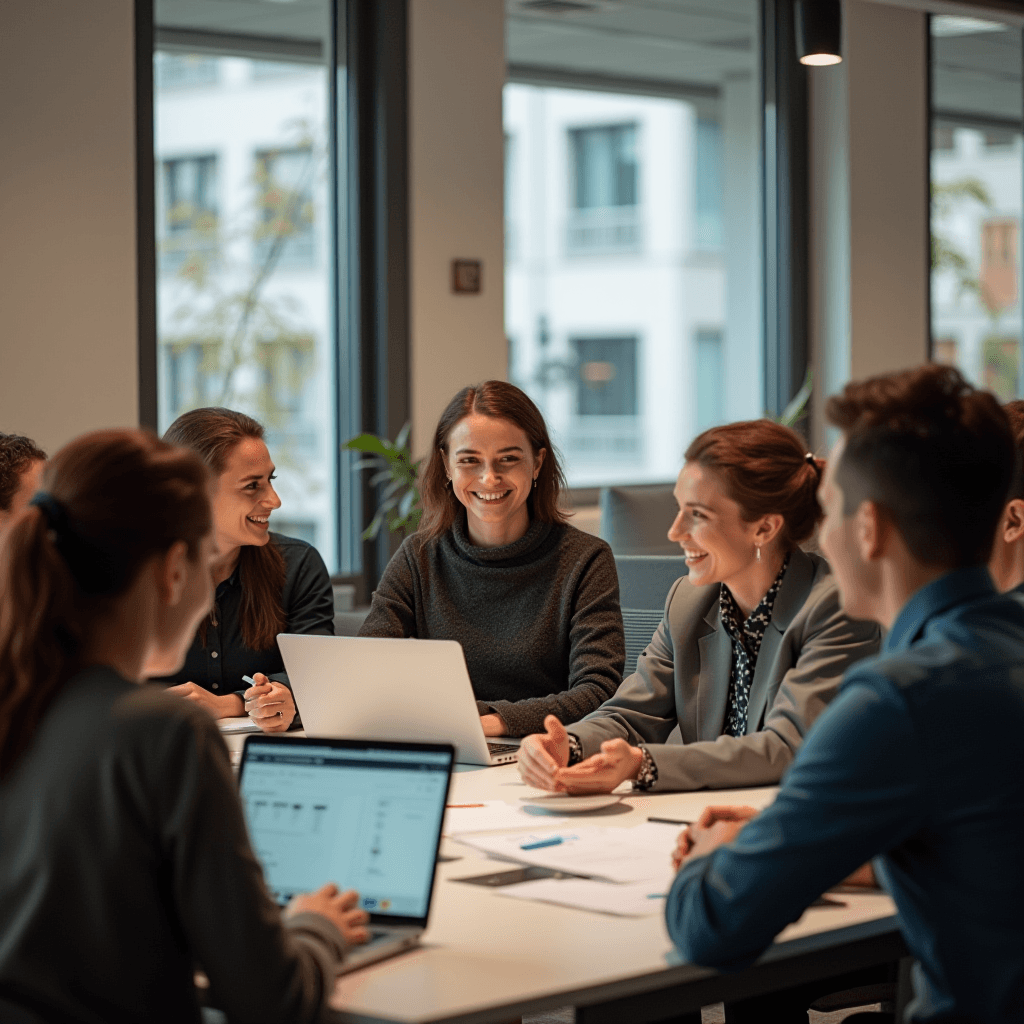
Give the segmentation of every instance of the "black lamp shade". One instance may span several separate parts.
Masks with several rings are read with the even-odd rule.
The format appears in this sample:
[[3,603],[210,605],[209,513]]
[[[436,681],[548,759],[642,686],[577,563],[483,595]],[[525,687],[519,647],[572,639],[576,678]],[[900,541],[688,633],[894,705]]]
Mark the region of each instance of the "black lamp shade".
[[841,31],[842,25],[841,0],[796,0],[795,18],[797,55],[802,63],[816,65],[840,63],[841,59]]

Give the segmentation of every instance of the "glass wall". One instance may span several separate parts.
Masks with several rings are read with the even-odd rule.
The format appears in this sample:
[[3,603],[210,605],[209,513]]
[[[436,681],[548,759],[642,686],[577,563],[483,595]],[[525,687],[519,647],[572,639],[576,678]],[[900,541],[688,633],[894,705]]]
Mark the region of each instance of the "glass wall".
[[307,540],[318,547],[330,568],[338,568],[336,486],[335,365],[328,167],[328,71],[325,64],[331,0],[283,4],[265,0],[252,0],[244,5],[196,5],[185,0],[159,0],[156,4],[155,104],[158,270],[158,405],[160,430],[186,409],[216,404],[248,412],[265,424],[283,506],[273,517],[275,531]]
[[937,16],[931,18],[932,54],[931,239],[933,360],[958,366],[972,381],[993,391],[1002,401],[1024,397],[1024,376],[1022,372],[1021,219],[1024,202],[1024,85],[1022,79],[1024,44],[1021,29],[977,18]]
[[697,0],[686,5],[596,5],[567,14],[550,7],[510,6],[507,36],[509,76],[504,95],[506,150],[506,315],[511,379],[530,393],[545,414],[575,487],[674,480],[688,443],[697,432],[716,423],[759,416],[763,412],[759,16],[758,0]]

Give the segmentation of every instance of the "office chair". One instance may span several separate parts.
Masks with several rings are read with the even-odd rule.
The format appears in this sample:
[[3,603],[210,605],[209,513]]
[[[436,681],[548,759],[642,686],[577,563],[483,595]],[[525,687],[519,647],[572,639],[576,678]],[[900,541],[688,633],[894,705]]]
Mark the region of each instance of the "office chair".
[[635,671],[639,656],[649,643],[663,616],[665,601],[673,583],[687,572],[684,556],[677,554],[670,556],[633,555],[617,555],[615,559],[618,577],[626,647],[626,660],[623,674],[624,678]]

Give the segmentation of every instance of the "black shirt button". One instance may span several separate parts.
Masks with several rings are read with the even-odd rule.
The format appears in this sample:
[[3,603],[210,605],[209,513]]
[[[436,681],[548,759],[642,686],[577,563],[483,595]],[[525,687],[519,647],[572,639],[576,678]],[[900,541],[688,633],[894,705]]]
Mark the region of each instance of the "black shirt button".
[[214,651],[211,652],[211,657],[215,659],[218,657],[218,652]]
[[217,690],[215,689],[219,689],[219,684],[217,683],[212,683],[212,689]]

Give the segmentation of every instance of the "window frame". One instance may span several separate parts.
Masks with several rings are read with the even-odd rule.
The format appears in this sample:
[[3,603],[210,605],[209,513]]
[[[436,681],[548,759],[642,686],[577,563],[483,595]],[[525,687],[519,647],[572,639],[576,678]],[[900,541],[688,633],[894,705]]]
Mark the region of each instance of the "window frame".
[[154,57],[159,41],[211,47],[212,51],[322,61],[328,70],[328,187],[334,197],[326,216],[334,361],[336,482],[338,578],[357,583],[357,600],[367,601],[397,542],[383,534],[370,543],[361,537],[377,503],[367,472],[355,473],[355,453],[341,450],[344,441],[366,430],[393,438],[409,418],[408,228],[407,167],[407,0],[330,0],[330,31],[324,46],[308,41],[170,29],[155,30],[154,0],[134,0],[136,125],[137,310],[140,425],[155,431],[158,425],[157,240],[157,162],[154,158]]

